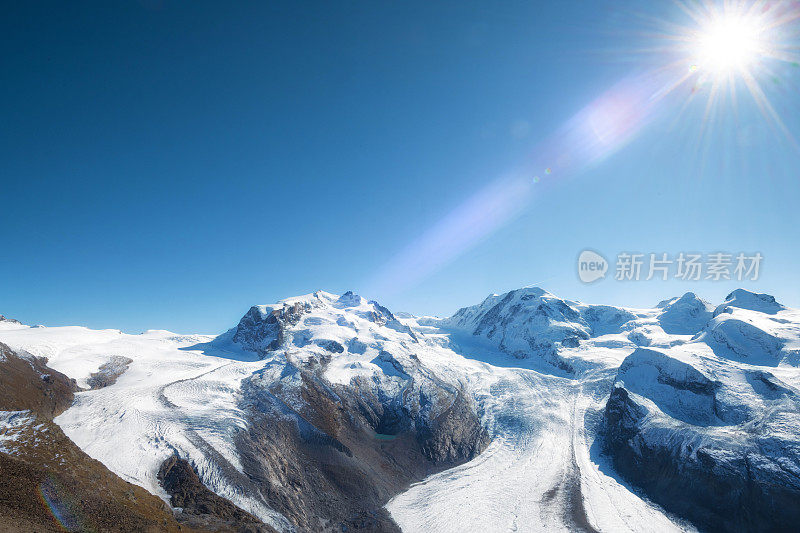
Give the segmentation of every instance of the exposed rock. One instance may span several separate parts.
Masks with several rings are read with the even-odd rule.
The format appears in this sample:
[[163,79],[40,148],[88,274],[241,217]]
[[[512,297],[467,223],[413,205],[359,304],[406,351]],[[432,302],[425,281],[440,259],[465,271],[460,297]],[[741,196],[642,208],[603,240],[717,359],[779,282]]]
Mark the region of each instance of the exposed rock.
[[[466,399],[459,393],[444,392],[442,397],[431,397],[430,393],[413,382],[407,385],[408,396],[420,398],[420,404],[450,402],[447,406],[421,408],[419,404],[410,405],[401,397],[385,398],[367,381],[355,380],[350,386],[330,385],[320,376],[308,371],[295,369],[302,383],[300,403],[277,383],[265,390],[259,380],[248,380],[243,389],[251,416],[249,430],[240,434],[237,444],[245,469],[260,488],[271,507],[279,511],[303,531],[399,531],[383,507],[386,502],[413,482],[422,480],[430,474],[473,458],[488,445],[488,437]],[[429,418],[427,413],[439,413]]]
[[617,373],[617,382],[624,384],[628,391],[636,393],[655,402],[660,410],[673,417],[694,425],[722,425],[729,421],[721,419],[727,416],[721,412],[721,400],[715,395],[720,384],[714,382],[710,377],[689,364],[670,357],[663,352],[644,348],[638,348],[624,360]]
[[[398,531],[383,505],[406,487],[432,473],[476,457],[488,444],[489,438],[469,401],[458,388],[445,383],[423,365],[412,349],[420,343],[416,334],[385,307],[349,292],[339,297],[322,292],[287,300],[274,305],[253,307],[240,321],[233,341],[272,360],[271,365],[242,382],[243,407],[249,415],[248,428],[237,435],[236,444],[244,469],[266,503],[302,531]],[[335,380],[328,379],[331,366]],[[342,357],[349,363],[340,366]]]
[[94,390],[106,387],[114,384],[119,377],[126,371],[129,365],[133,362],[130,358],[119,356],[112,356],[109,361],[100,366],[97,372],[91,374],[86,383]]
[[318,339],[314,342],[319,346],[330,352],[335,353],[340,353],[344,352],[344,346],[340,343],[334,340],[324,339]]
[[245,533],[265,533],[276,532],[273,528],[264,524],[255,517],[237,507],[227,500],[215,494],[203,485],[189,463],[183,459],[173,456],[162,463],[158,477],[164,489],[171,497],[171,503],[174,508],[181,509],[176,518],[183,524],[206,531]]
[[[9,343],[49,355],[56,368],[88,372],[73,360],[76,354],[104,363],[87,381],[100,391],[82,391],[73,409],[58,419],[72,436],[126,478],[155,490],[157,465],[141,468],[157,452],[158,463],[170,452],[176,454],[161,465],[158,478],[169,495],[178,521],[159,499],[120,480],[76,449],[49,419],[69,406],[76,383],[44,365],[46,361],[0,347],[0,410],[0,445],[0,530],[53,530],[46,508],[34,508],[33,495],[42,493],[69,530],[177,530],[193,527],[217,531],[270,531],[269,526],[288,531],[399,531],[392,517],[410,530],[443,530],[454,516],[468,515],[477,522],[482,511],[468,503],[512,485],[515,493],[488,503],[502,510],[502,524],[530,531],[541,517],[555,530],[616,530],[608,524],[657,529],[683,525],[676,514],[704,530],[785,530],[797,527],[800,490],[800,377],[791,365],[800,362],[800,314],[766,296],[735,290],[713,319],[710,306],[690,293],[661,303],[658,309],[625,309],[572,302],[531,288],[493,296],[447,320],[403,316],[352,293],[338,296],[320,292],[249,310],[236,327],[218,338],[157,333],[144,340],[112,332],[38,331],[8,326],[3,331]],[[412,483],[476,457],[490,443],[486,428],[498,434],[497,453],[475,462],[476,467],[433,478],[401,495]],[[137,374],[161,377],[148,392],[144,380],[120,379],[131,360],[107,357],[120,352],[134,358]],[[586,466],[601,446],[612,459]],[[492,529],[496,514],[480,522],[480,529]],[[620,499],[602,513],[594,512],[610,498]],[[618,479],[623,476],[634,490],[625,491]],[[609,393],[603,413],[594,408]],[[469,506],[452,505],[462,495]],[[240,350],[257,352],[261,362]]]
[[47,419],[51,419],[67,409],[73,400],[73,393],[78,390],[74,380],[46,366],[46,360],[26,354],[24,359],[4,344],[0,343],[0,403],[0,410],[28,410]]
[[446,411],[421,428],[418,435],[423,454],[436,465],[451,465],[458,464],[474,457],[481,453],[489,443],[488,435],[477,419],[472,409],[463,394],[459,392],[452,404]]
[[286,303],[279,307],[259,306],[252,307],[240,322],[233,337],[233,341],[252,351],[263,354],[271,350],[275,350],[285,342],[287,328],[298,324],[303,315],[312,309],[312,304],[306,300],[292,303]]

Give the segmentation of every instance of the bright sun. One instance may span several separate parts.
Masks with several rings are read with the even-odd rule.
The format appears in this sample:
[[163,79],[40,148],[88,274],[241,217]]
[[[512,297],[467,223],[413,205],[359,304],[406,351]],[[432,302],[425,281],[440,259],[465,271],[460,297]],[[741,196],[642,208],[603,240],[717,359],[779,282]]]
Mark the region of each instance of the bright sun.
[[675,68],[678,78],[666,91],[671,91],[687,82],[691,84],[689,101],[700,95],[707,95],[707,100],[702,125],[713,125],[717,111],[724,112],[737,109],[740,100],[739,95],[742,88],[751,95],[762,115],[794,142],[769,98],[774,92],[761,85],[768,83],[773,86],[791,78],[793,74],[787,68],[800,66],[798,55],[800,36],[800,2],[792,1],[750,0],[676,0],[676,5],[688,16],[687,25],[665,23],[667,43],[664,49],[672,52],[674,60],[667,69]]
[[756,17],[734,14],[723,14],[712,19],[698,31],[695,42],[696,48],[696,65],[699,70],[718,75],[727,75],[735,73],[744,73],[756,65],[769,51],[767,36],[765,30]]

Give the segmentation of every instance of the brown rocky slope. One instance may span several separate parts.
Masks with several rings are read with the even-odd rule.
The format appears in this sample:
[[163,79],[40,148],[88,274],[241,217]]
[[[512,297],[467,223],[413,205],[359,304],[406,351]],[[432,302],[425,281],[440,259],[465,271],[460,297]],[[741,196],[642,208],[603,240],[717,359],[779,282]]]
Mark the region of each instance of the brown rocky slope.
[[[52,419],[70,406],[77,388],[74,381],[46,366],[46,361],[23,353],[22,357],[0,342],[0,530],[11,533],[80,531],[111,532],[244,531],[260,532],[269,530],[252,518],[236,525],[215,518],[215,508],[206,509],[206,516],[200,511],[187,515],[179,514],[179,521],[163,501],[142,488],[124,481],[86,454],[66,436]],[[228,513],[244,513],[225,500],[212,494],[203,486],[194,485],[193,492],[196,498],[216,499],[217,507]]]

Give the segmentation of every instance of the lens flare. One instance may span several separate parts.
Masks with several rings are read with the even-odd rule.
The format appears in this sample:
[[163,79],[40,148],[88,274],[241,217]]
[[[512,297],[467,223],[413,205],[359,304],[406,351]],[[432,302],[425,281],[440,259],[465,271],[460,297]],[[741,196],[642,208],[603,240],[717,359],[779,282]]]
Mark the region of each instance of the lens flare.
[[50,514],[55,526],[61,531],[71,531],[84,530],[85,528],[81,526],[83,522],[79,518],[75,511],[75,507],[69,503],[69,499],[63,497],[64,493],[63,489],[53,476],[49,475],[47,479],[39,485],[37,493],[41,504]]
[[[533,194],[544,194],[548,188],[603,160],[620,149],[658,116],[673,115],[677,121],[691,101],[699,95],[708,94],[700,126],[701,137],[713,122],[714,111],[723,104],[726,95],[730,95],[731,110],[737,111],[736,86],[744,84],[766,121],[778,127],[793,144],[794,139],[782,122],[758,80],[776,80],[775,65],[782,63],[797,67],[800,2],[755,0],[698,1],[690,3],[677,3],[691,22],[686,26],[660,21],[657,37],[666,45],[658,46],[655,37],[646,50],[659,56],[646,67],[624,78],[593,100],[533,149],[528,160],[515,172],[489,181],[485,187],[469,197],[392,258],[367,283],[368,293],[381,297],[403,291],[440,269],[506,224],[528,206]],[[549,178],[555,170],[558,180]]]

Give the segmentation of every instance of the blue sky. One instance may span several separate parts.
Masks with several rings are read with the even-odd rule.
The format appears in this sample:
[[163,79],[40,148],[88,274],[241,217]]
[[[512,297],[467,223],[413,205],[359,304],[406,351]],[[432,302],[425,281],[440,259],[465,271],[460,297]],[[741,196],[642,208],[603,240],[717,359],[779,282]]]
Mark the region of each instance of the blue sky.
[[[682,87],[661,104],[622,142],[569,173],[544,175],[549,139],[618,82],[660,66],[661,56],[640,52],[654,41],[652,20],[686,20],[674,4],[617,1],[535,2],[256,2],[143,2],[19,3],[6,7],[0,27],[5,39],[0,96],[2,176],[0,312],[28,323],[73,324],[138,331],[156,327],[184,332],[217,332],[232,327],[249,306],[320,289],[339,293],[353,288],[395,310],[445,315],[494,293],[535,283],[567,299],[643,307],[690,290],[716,302],[737,285],[773,294],[786,304],[800,307],[798,232],[800,225],[800,152],[762,115],[744,90],[701,134],[706,96],[690,99],[690,87]],[[588,247],[613,259],[618,252],[762,252],[764,260],[758,282],[579,282],[575,269],[577,254]],[[510,216],[420,277],[398,283],[385,272],[448,215],[511,172],[542,177]],[[800,69],[789,64],[760,81],[788,131],[800,137],[796,94]]]

